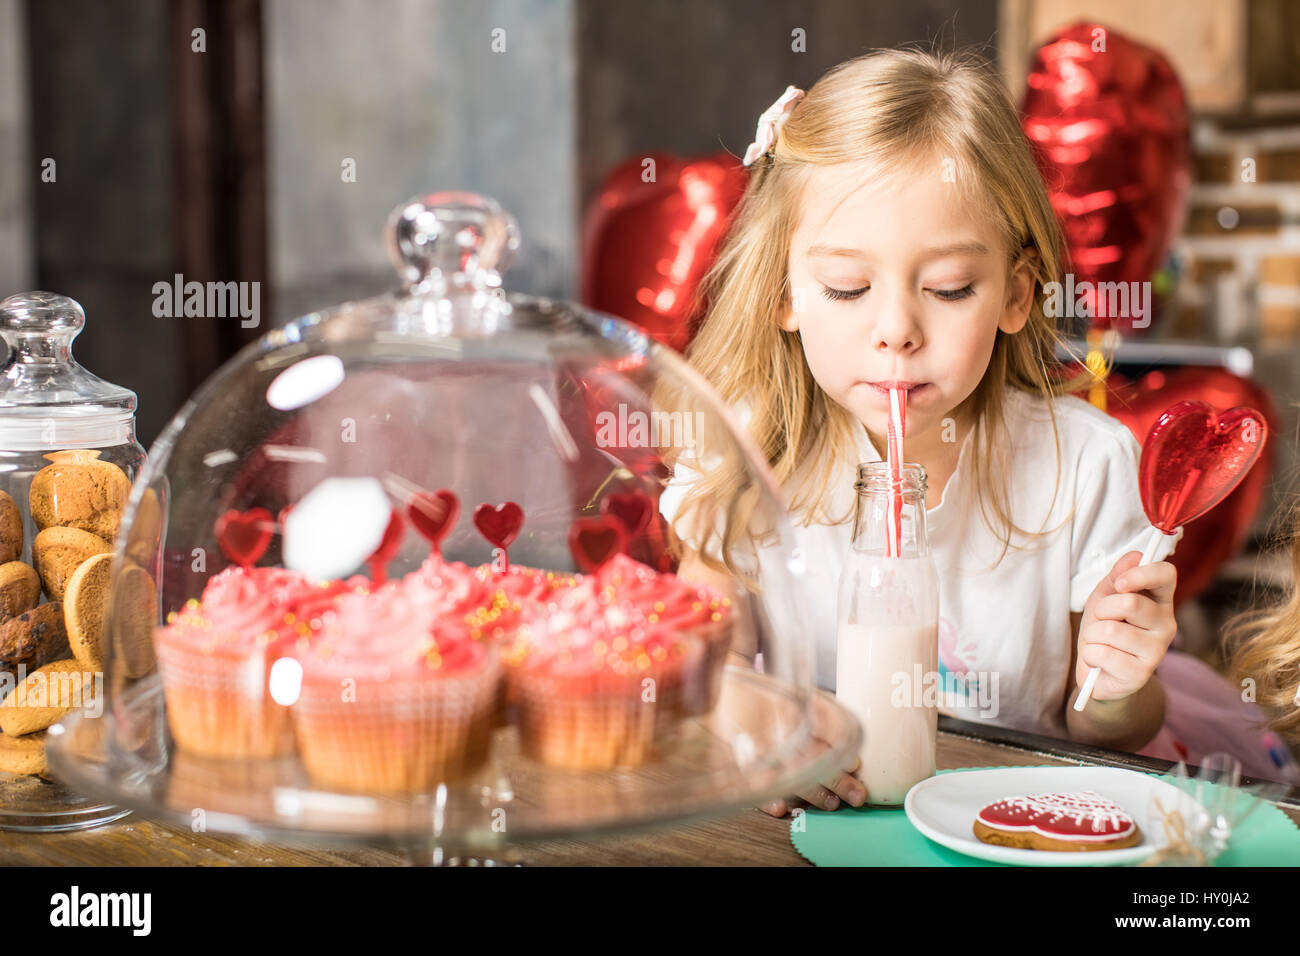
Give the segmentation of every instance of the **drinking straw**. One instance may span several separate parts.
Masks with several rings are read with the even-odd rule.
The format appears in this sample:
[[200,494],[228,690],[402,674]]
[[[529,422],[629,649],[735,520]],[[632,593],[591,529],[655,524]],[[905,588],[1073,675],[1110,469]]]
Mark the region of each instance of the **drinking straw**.
[[887,518],[889,532],[888,549],[890,557],[901,557],[901,538],[903,441],[905,436],[905,400],[897,387],[890,387],[890,419],[887,431],[887,453],[891,475],[891,485]]

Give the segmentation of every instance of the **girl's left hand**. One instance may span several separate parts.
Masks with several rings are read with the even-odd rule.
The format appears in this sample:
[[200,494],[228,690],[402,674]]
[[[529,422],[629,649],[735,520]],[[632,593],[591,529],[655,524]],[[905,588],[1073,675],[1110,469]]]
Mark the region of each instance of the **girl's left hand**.
[[1139,566],[1141,552],[1131,551],[1121,557],[1110,572],[1094,589],[1085,606],[1079,628],[1075,678],[1077,687],[1082,685],[1090,669],[1095,666],[1103,668],[1091,696],[1098,700],[1112,700],[1129,696],[1146,685],[1164,656],[1176,633],[1173,599],[1177,576],[1175,567],[1168,561]]

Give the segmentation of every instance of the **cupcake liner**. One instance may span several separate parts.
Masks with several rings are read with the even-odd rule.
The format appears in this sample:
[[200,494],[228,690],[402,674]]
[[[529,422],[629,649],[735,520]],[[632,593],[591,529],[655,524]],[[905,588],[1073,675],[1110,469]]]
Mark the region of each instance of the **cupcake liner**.
[[684,633],[697,644],[701,652],[691,666],[687,668],[681,696],[679,713],[684,717],[699,716],[710,713],[716,706],[720,695],[722,678],[732,639],[732,621],[729,615],[720,621],[703,624]]
[[447,676],[430,674],[426,679],[397,678],[387,681],[358,678],[353,699],[344,700],[344,676],[313,675],[304,680],[301,695],[292,709],[294,729],[301,757],[312,779],[320,786],[354,792],[409,792],[429,790],[478,765],[486,755],[499,695],[501,666],[491,655],[477,672]]
[[[636,766],[650,759],[674,725],[675,696],[672,681],[664,678],[670,668],[660,667],[624,677],[606,672],[571,676],[551,674],[541,670],[517,673],[514,684],[514,702],[522,747],[527,755],[548,765],[574,769],[607,769],[619,766]],[[656,681],[656,700],[642,701],[643,680],[648,677]]]
[[198,650],[171,646],[164,641],[156,642],[169,726],[179,747],[197,755],[215,757],[272,757],[293,753],[293,740],[288,710],[271,699],[267,685],[269,667],[265,653],[242,656],[219,653],[205,654]]

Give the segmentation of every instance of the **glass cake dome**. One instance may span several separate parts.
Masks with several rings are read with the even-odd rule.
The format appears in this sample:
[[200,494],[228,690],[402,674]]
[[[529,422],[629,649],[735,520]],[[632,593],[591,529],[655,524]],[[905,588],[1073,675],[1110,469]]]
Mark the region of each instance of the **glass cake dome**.
[[821,778],[858,748],[858,725],[813,683],[813,646],[793,599],[804,567],[774,480],[732,413],[681,357],[623,321],[567,303],[503,292],[501,278],[520,242],[515,221],[493,201],[467,192],[440,192],[401,205],[388,220],[388,245],[402,277],[401,291],[303,316],[241,351],[193,396],[159,438],[133,488],[112,557],[109,610],[99,636],[109,698],[101,716],[67,718],[50,744],[52,767],[73,786],[155,816],[244,834],[406,839],[475,853],[536,838],[606,830],[738,809]]

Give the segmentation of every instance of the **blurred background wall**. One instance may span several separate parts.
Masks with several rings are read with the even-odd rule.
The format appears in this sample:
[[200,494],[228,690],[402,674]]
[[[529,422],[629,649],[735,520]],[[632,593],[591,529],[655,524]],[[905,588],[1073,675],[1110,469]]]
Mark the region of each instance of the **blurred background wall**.
[[[395,283],[382,238],[386,215],[403,198],[435,189],[464,188],[495,196],[517,217],[525,241],[507,284],[517,291],[570,299],[577,296],[581,218],[605,174],[619,161],[652,149],[690,157],[725,149],[739,157],[752,137],[757,116],[788,83],[807,86],[832,65],[875,47],[912,42],[976,45],[995,56],[997,1],[865,3],[856,0],[697,3],[690,0],[228,0],[0,0],[0,296],[38,286],[78,298],[89,318],[75,352],[85,366],[140,394],[139,429],[147,445],[203,378],[256,333],[232,318],[155,318],[152,285],[181,272],[187,281],[261,281],[262,329],[320,307],[389,290]],[[791,50],[794,30],[804,32],[804,53]],[[56,164],[53,182],[40,178],[47,158]]]

